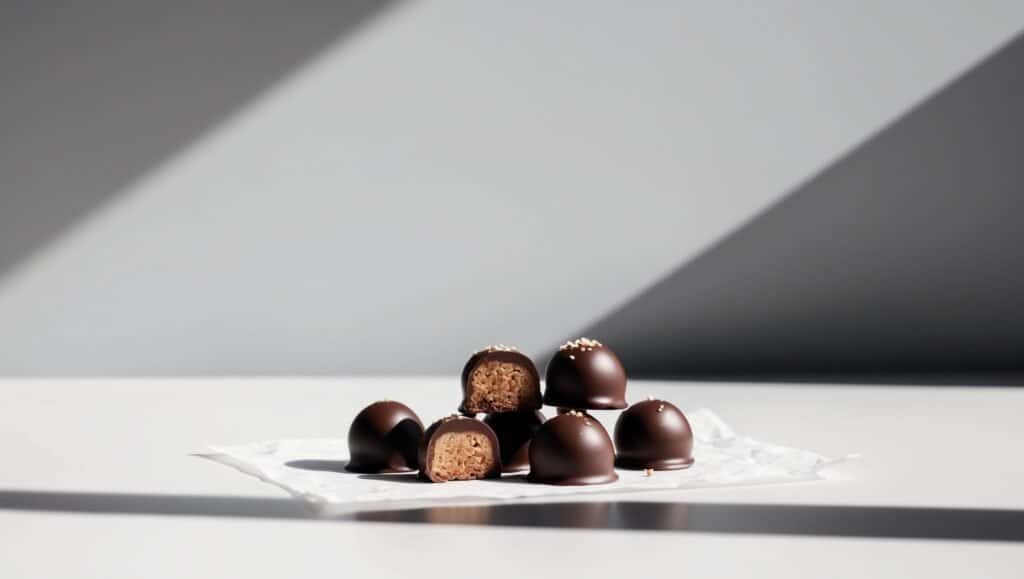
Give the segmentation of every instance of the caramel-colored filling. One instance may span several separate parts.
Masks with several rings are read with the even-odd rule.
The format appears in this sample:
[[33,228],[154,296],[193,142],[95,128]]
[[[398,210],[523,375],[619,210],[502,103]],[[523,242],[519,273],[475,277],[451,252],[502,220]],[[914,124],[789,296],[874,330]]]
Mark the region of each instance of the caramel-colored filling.
[[470,394],[467,409],[474,412],[507,412],[525,408],[536,408],[539,404],[539,388],[532,374],[521,365],[508,362],[488,361],[478,365],[473,371],[470,378]]
[[497,460],[495,450],[487,436],[476,432],[441,433],[433,443],[433,453],[429,468],[429,477],[435,481],[468,480],[481,478],[493,469]]

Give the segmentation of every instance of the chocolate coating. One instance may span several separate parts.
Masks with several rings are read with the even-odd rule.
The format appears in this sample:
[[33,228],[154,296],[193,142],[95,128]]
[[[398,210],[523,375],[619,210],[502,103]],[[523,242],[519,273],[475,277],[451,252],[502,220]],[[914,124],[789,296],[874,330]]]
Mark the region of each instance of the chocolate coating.
[[620,409],[626,407],[625,392],[627,379],[625,370],[615,353],[599,342],[584,337],[565,344],[557,351],[547,366],[544,404],[573,409]]
[[[488,413],[533,410],[541,408],[542,404],[539,374],[533,361],[526,355],[514,348],[501,345],[487,347],[475,352],[465,364],[462,371],[461,380],[463,395],[463,400],[459,407],[459,411],[467,415],[479,413]],[[472,389],[471,378],[475,369],[486,362],[510,363],[520,367],[525,371],[529,379],[529,394],[520,400],[518,407],[498,407],[486,402],[473,403],[470,398]]]
[[420,467],[419,478],[433,482],[447,482],[443,480],[431,478],[432,467],[434,458],[435,443],[442,434],[449,433],[480,433],[488,439],[494,452],[494,464],[481,478],[495,478],[501,476],[500,444],[496,435],[490,427],[481,421],[470,417],[456,414],[441,419],[433,423],[424,433],[420,441],[418,457]]
[[529,469],[529,445],[535,433],[546,420],[545,416],[539,411],[526,411],[492,414],[486,416],[484,422],[493,429],[498,439],[501,451],[502,471],[507,472],[525,471]]
[[660,400],[646,400],[632,405],[619,416],[614,431],[614,440],[617,453],[616,466],[627,469],[675,470],[689,467],[694,461],[692,454],[693,436],[690,425],[684,414],[672,403]]
[[615,456],[611,438],[598,421],[579,413],[570,413],[557,416],[544,423],[536,433],[529,447],[530,471],[528,478],[531,482],[559,485],[588,485],[614,482],[618,477],[614,469]]
[[403,404],[395,401],[380,401],[367,406],[354,418],[348,433],[348,444],[351,457],[345,469],[353,472],[368,473],[394,473],[414,471],[418,469],[417,451],[423,432],[422,422],[412,410]]

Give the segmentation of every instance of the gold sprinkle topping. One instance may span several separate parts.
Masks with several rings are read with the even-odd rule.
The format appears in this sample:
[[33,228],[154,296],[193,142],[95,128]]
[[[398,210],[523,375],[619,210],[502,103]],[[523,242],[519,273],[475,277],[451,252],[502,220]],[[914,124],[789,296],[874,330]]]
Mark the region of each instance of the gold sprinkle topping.
[[660,404],[657,409],[657,412],[660,413],[664,410],[665,406],[664,404]]
[[647,401],[653,401],[656,399],[653,396],[649,395],[648,394],[647,399],[646,397]]
[[644,477],[648,477],[652,476],[654,472],[653,468],[645,468],[644,471]]
[[477,350],[472,353],[472,355],[488,352],[518,352],[519,350],[516,346],[512,346],[503,344],[497,344],[495,345],[491,345]]
[[576,350],[586,352],[591,351],[598,347],[603,346],[600,342],[586,337],[582,337],[575,340],[568,341],[559,347],[559,351],[565,351]]

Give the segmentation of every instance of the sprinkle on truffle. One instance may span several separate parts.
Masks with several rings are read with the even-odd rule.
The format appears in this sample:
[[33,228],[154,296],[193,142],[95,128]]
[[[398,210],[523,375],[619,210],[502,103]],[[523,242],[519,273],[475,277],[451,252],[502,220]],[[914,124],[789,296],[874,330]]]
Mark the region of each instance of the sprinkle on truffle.
[[659,404],[658,409],[657,407],[657,412],[660,413],[664,410],[665,406],[664,404]]
[[602,344],[596,340],[584,337],[582,337],[575,340],[568,341],[559,348],[560,351],[566,351],[575,350],[585,352],[591,351],[596,348],[602,346]]
[[474,355],[486,352],[517,352],[520,350],[515,346],[511,346],[503,344],[497,344],[495,345],[491,345],[480,349],[473,352],[473,356]]
[[650,477],[652,476],[654,472],[653,468],[645,468],[643,472],[645,477]]

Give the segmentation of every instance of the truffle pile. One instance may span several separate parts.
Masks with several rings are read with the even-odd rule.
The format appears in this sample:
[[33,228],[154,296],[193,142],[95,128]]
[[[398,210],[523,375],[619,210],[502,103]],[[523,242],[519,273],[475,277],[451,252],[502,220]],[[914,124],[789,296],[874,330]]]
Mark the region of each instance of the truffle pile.
[[[434,482],[491,478],[507,473],[528,471],[527,481],[560,485],[604,484],[618,480],[615,468],[652,471],[686,468],[692,464],[692,432],[685,416],[673,403],[650,399],[628,406],[625,396],[627,379],[625,369],[613,351],[596,340],[581,338],[564,343],[547,363],[543,396],[538,372],[532,360],[516,348],[503,345],[490,346],[474,352],[461,371],[462,400],[456,413],[439,420],[425,430],[418,416],[405,405],[392,401],[375,402],[356,415],[349,432],[349,447],[352,456],[347,468],[353,472],[392,473],[418,471],[421,479]],[[589,411],[627,409],[618,416],[613,439]],[[556,416],[548,421],[539,409],[544,404],[558,408]]]

